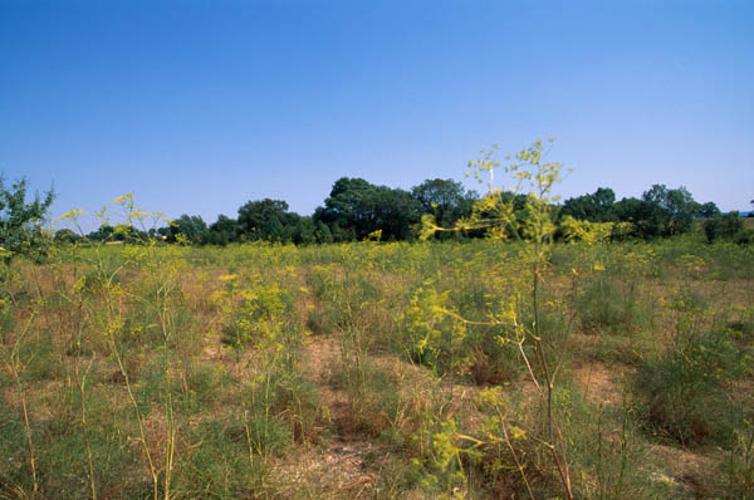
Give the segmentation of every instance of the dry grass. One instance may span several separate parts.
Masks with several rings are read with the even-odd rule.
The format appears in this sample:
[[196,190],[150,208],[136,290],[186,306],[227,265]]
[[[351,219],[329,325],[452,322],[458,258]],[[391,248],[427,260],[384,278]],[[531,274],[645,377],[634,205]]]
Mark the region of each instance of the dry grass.
[[[110,289],[98,287],[87,250],[65,254],[47,264],[13,263],[13,278],[6,281],[0,384],[0,452],[7,454],[0,468],[0,496],[33,495],[27,444],[23,439],[22,400],[28,405],[33,450],[40,473],[38,498],[78,498],[89,495],[85,473],[85,440],[95,459],[98,496],[115,499],[151,496],[150,477],[126,383],[105,332],[115,326],[130,385],[143,416],[147,446],[159,472],[161,497],[171,436],[175,432],[174,496],[216,497],[431,498],[456,494],[477,498],[527,495],[514,458],[521,460],[536,497],[562,494],[551,460],[538,443],[544,429],[540,393],[523,364],[519,350],[501,340],[512,336],[509,325],[465,325],[456,347],[439,351],[439,364],[423,363],[413,357],[405,312],[412,294],[421,286],[448,292],[447,305],[460,315],[484,320],[505,304],[517,286],[515,253],[500,265],[501,247],[489,242],[427,246],[362,244],[300,249],[255,246],[221,250],[173,249],[171,255],[151,254],[119,271]],[[607,276],[582,265],[576,279],[570,268],[587,257],[577,245],[555,249],[562,262],[548,270],[544,324],[555,378],[555,413],[569,446],[570,472],[577,496],[637,497],[746,495],[727,491],[728,478],[719,472],[726,457],[740,451],[726,442],[684,447],[644,423],[636,386],[639,370],[673,352],[687,322],[700,332],[722,332],[736,324],[735,350],[751,354],[753,337],[745,331],[754,316],[754,270],[742,266],[752,251],[745,248],[715,247],[682,241],[652,247],[657,255],[637,275],[619,270],[635,247],[616,245],[606,248]],[[242,325],[251,294],[278,289],[283,312],[273,312],[265,330],[251,323],[246,345],[227,344],[228,322]],[[634,293],[640,307],[602,316],[585,330],[580,319],[603,305],[599,293],[583,298],[593,280],[604,278],[623,294]],[[754,415],[754,381],[751,369],[721,374],[720,386],[741,415]],[[177,285],[170,299],[169,341],[160,341],[160,317],[154,303],[162,272]],[[21,385],[15,384],[8,363],[20,338]],[[106,248],[110,270],[121,261],[128,246]],[[690,251],[702,255],[705,265],[693,272],[684,271]],[[89,366],[83,396],[87,425],[81,423],[82,394],[76,383]],[[518,436],[508,446],[501,436],[501,423]],[[501,388],[497,409],[490,405],[490,389]],[[157,266],[157,261],[180,270],[173,274]],[[428,325],[437,311],[428,306],[425,311]],[[693,301],[695,309],[679,305],[679,298]],[[198,254],[206,264],[189,265]],[[29,334],[22,338],[21,328],[29,323]]]

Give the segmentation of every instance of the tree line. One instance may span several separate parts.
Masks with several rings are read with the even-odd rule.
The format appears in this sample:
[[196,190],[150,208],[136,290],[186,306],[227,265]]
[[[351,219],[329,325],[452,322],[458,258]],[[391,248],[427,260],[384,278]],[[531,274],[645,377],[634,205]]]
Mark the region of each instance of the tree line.
[[[468,217],[481,195],[465,188],[460,182],[449,179],[429,179],[408,190],[373,184],[363,179],[343,177],[335,182],[327,198],[310,216],[300,215],[290,210],[286,201],[266,198],[247,202],[239,208],[235,219],[221,214],[214,223],[208,224],[200,216],[184,214],[163,227],[151,230],[150,234],[171,243],[178,242],[200,245],[225,245],[236,242],[259,241],[278,243],[310,244],[357,241],[372,239],[383,241],[410,241],[418,238],[422,217],[430,215],[438,226],[452,227],[461,219]],[[753,236],[744,229],[738,213],[723,214],[714,202],[698,203],[685,187],[671,188],[660,184],[652,186],[639,197],[625,197],[618,200],[612,188],[600,187],[593,193],[567,199],[551,211],[555,223],[559,224],[566,217],[601,223],[610,222],[631,224],[617,224],[614,239],[636,238],[645,240],[682,234],[691,231],[696,220],[703,220],[703,229],[709,240],[724,238],[749,241]],[[519,218],[525,219],[526,195],[503,191],[495,194],[511,202]],[[434,238],[478,238],[486,235],[484,230],[475,229],[464,232],[438,233]],[[87,236],[92,240],[113,238],[113,226],[103,226]],[[58,240],[75,238],[72,234],[58,232]],[[128,239],[129,231],[121,231],[114,239]]]
[[[164,226],[145,230],[129,225],[104,225],[84,236],[70,229],[60,229],[52,237],[43,229],[55,194],[51,191],[27,201],[28,182],[22,178],[8,187],[0,177],[0,255],[41,252],[54,242],[67,243],[82,241],[137,241],[146,238],[157,238],[169,243],[200,245],[224,245],[241,242],[260,241],[301,245],[358,241],[369,239],[384,241],[410,241],[416,239],[421,231],[422,219],[429,217],[439,227],[454,227],[460,219],[468,218],[483,197],[452,179],[429,179],[408,190],[373,184],[363,179],[343,177],[335,182],[328,196],[312,215],[300,215],[290,210],[286,201],[267,198],[249,201],[238,209],[236,217],[221,215],[209,225],[201,216],[184,214]],[[553,205],[550,212],[556,225],[561,225],[568,218],[599,223],[616,223],[613,239],[651,239],[688,233],[700,219],[701,229],[708,240],[728,239],[743,243],[754,241],[751,230],[746,230],[737,211],[723,214],[713,202],[700,203],[683,187],[673,189],[663,185],[653,185],[639,197],[625,197],[619,200],[611,188],[601,187],[592,193],[566,199],[562,204]],[[501,191],[488,196],[500,196],[516,209],[516,217],[526,219],[526,195]],[[466,231],[438,232],[434,239],[457,239],[486,237],[485,230],[476,228]]]

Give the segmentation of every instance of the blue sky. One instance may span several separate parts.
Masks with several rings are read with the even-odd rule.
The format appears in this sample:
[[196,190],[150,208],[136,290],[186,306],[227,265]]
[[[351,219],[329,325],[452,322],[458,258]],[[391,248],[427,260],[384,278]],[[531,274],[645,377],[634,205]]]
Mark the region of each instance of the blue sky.
[[754,2],[749,0],[615,1],[292,1],[46,1],[0,0],[0,168],[7,180],[26,175],[35,187],[57,189],[56,215],[76,206],[94,210],[121,193],[133,191],[140,206],[176,216],[182,213],[200,214],[211,222],[220,212],[232,215],[247,200],[268,197],[285,199],[296,212],[309,213],[325,198],[338,176],[361,176],[375,183],[408,188],[431,176],[463,179],[466,164],[483,147],[499,142],[503,151],[515,151],[538,137],[558,137],[552,157],[575,169],[558,189],[564,197],[593,191],[598,186],[612,186],[619,196],[637,196],[653,183],[687,186],[699,201],[715,200],[723,209],[747,209],[754,194]]

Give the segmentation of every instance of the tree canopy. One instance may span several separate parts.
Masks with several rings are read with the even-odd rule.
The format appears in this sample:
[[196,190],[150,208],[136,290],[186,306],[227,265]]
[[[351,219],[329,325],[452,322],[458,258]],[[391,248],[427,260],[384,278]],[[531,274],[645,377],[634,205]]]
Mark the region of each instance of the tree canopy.
[[[87,240],[137,242],[149,237],[156,237],[168,243],[225,245],[236,242],[261,241],[275,243],[312,244],[366,240],[397,241],[414,240],[422,231],[422,219],[429,217],[437,227],[460,227],[459,223],[474,217],[488,217],[495,214],[485,212],[502,205],[510,207],[519,227],[524,227],[528,216],[526,194],[498,191],[481,198],[475,191],[467,190],[460,181],[439,178],[427,179],[408,190],[373,184],[362,178],[343,177],[335,181],[329,195],[310,217],[291,211],[286,201],[267,198],[248,201],[239,208],[237,218],[220,215],[210,225],[199,215],[183,214],[163,227],[147,230],[135,228],[128,223],[111,225],[106,219],[100,227],[86,235]],[[750,234],[741,229],[735,214],[723,214],[714,202],[698,203],[685,187],[670,188],[662,184],[654,184],[639,197],[616,198],[615,192],[609,187],[599,187],[593,192],[569,198],[559,205],[553,201],[549,213],[555,226],[574,220],[611,224],[619,229],[611,237],[649,239],[683,234],[691,230],[696,219],[710,222],[700,224],[709,241],[729,238],[743,243],[751,239]],[[21,178],[8,189],[0,177],[0,245],[12,254],[41,250],[52,241],[63,243],[78,243],[82,237],[66,227],[51,237],[41,229],[54,197],[52,190],[27,202],[27,181]],[[473,228],[463,231],[435,231],[434,239],[488,237],[490,230]],[[498,197],[494,204],[489,196]],[[564,230],[555,234],[562,238]],[[487,208],[480,201],[489,201]]]
[[460,182],[449,179],[442,179],[436,178],[426,180],[422,183],[412,188],[411,193],[421,206],[422,213],[431,214],[438,225],[451,228],[460,218],[469,216],[474,202],[479,196],[473,191],[467,191]]
[[600,187],[592,194],[587,194],[569,199],[565,201],[560,212],[561,216],[569,215],[580,220],[588,220],[594,222],[605,222],[614,221],[616,217],[614,209],[616,198],[613,189]]
[[266,198],[258,201],[249,201],[238,209],[238,226],[241,237],[246,240],[251,241],[263,240],[273,242],[290,242],[292,227],[298,222],[299,215],[289,211],[287,202]]
[[412,238],[413,226],[419,223],[421,212],[421,203],[407,191],[374,185],[361,178],[348,178],[344,177],[336,181],[323,207],[317,207],[313,217],[315,222],[320,222],[328,226],[335,241],[362,240],[379,230],[381,240],[404,240]]
[[47,191],[43,196],[36,192],[31,201],[27,201],[28,181],[24,178],[17,180],[8,188],[5,184],[4,179],[0,176],[0,245],[6,253],[5,258],[9,258],[12,254],[42,254],[48,246],[49,238],[44,235],[42,226],[48,214],[49,209],[55,198],[54,190]]

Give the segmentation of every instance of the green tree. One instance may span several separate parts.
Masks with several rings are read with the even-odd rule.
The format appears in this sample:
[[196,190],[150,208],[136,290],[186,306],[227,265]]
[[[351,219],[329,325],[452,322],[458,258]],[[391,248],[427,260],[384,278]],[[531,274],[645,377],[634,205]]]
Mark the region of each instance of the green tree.
[[[460,218],[469,216],[474,202],[478,199],[478,195],[473,191],[467,191],[460,182],[449,179],[434,178],[426,180],[417,186],[413,187],[411,191],[412,196],[420,203],[422,214],[431,214],[440,226],[449,227],[454,225]],[[438,233],[439,236],[448,233]]]
[[64,228],[55,232],[54,239],[55,242],[60,243],[73,244],[81,240],[81,236],[74,231],[68,228]]
[[560,217],[569,215],[579,220],[586,220],[596,222],[610,222],[615,220],[615,203],[616,199],[614,191],[609,188],[600,187],[592,194],[587,194],[566,200],[563,205],[560,211]]
[[207,235],[207,243],[224,246],[230,243],[238,241],[239,233],[238,223],[236,220],[221,214],[218,217],[216,221],[210,225]]
[[708,218],[703,222],[703,231],[708,242],[712,242],[721,239],[734,240],[741,236],[744,230],[743,223],[738,212],[729,212],[729,213]]
[[329,196],[325,201],[324,207],[319,207],[315,210],[314,219],[321,222],[330,228],[334,241],[350,241],[367,235],[370,231],[364,229],[366,219],[363,208],[367,199],[375,187],[363,179],[357,178],[352,179],[343,177],[337,180],[334,184]]
[[318,207],[314,215],[314,220],[329,225],[334,241],[363,240],[376,231],[381,231],[381,240],[409,240],[413,234],[413,227],[419,222],[421,207],[418,201],[407,191],[374,185],[363,179],[341,178],[335,182],[329,197],[325,201],[325,207]]
[[720,210],[715,203],[710,201],[705,203],[701,205],[698,212],[698,216],[703,218],[707,218],[714,217],[721,215],[721,211]]
[[[645,239],[671,236],[687,232],[691,229],[694,218],[700,214],[703,206],[698,204],[686,188],[669,189],[664,185],[653,185],[650,189],[644,192],[641,199],[633,198],[624,198],[615,204],[614,210],[618,221],[633,223],[635,230],[635,235]],[[706,209],[712,209],[707,204]]]
[[112,235],[110,239],[113,241],[120,241],[130,243],[142,244],[148,242],[150,238],[149,232],[138,228],[132,224],[130,220],[126,223],[118,224],[113,227]]
[[209,229],[206,223],[200,215],[191,216],[184,214],[178,218],[170,222],[169,226],[161,228],[157,231],[168,240],[168,242],[175,242],[180,240],[192,244],[201,244],[207,242],[209,234]]
[[321,221],[312,219],[315,226],[315,238],[317,243],[323,244],[332,243],[334,240],[333,235],[331,231],[329,226]]
[[26,179],[22,178],[14,182],[10,188],[6,187],[4,180],[0,176],[0,246],[6,251],[11,253],[6,256],[6,260],[14,254],[29,254],[39,256],[45,254],[51,239],[44,234],[42,227],[55,196],[54,190],[50,190],[41,196],[36,192],[31,202],[27,201],[28,184]]
[[303,245],[317,243],[318,241],[316,231],[316,225],[310,216],[298,216],[297,214],[295,222],[287,228],[290,236],[290,241],[297,245]]
[[295,228],[299,221],[300,216],[288,210],[288,205],[285,201],[266,198],[262,200],[248,202],[238,210],[238,224],[240,233],[243,238],[250,241],[261,240],[273,242],[288,242],[292,241]]
[[669,189],[664,185],[653,185],[641,198],[652,206],[652,223],[657,225],[660,236],[670,236],[686,232],[691,229],[692,224],[695,214],[699,212],[699,205],[685,187],[674,189]]
[[107,240],[111,238],[114,232],[114,227],[109,224],[103,224],[96,230],[91,232],[86,235],[86,239],[93,241],[103,241]]

